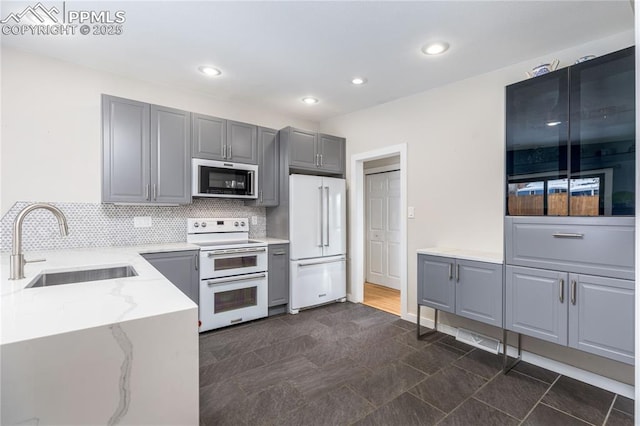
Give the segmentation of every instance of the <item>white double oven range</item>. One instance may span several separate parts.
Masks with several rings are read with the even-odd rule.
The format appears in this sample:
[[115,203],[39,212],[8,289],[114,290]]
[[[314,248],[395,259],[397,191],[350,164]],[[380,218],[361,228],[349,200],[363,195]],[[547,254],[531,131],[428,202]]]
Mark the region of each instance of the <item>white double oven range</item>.
[[189,218],[187,222],[187,242],[200,246],[199,276],[200,280],[199,310],[200,332],[201,332],[268,316],[268,302],[267,243],[249,239],[249,224],[247,218]]

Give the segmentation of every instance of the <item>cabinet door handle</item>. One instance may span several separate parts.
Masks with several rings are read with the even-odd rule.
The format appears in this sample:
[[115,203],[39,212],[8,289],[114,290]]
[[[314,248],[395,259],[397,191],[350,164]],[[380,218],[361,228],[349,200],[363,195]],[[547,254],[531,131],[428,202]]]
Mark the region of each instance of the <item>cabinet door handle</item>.
[[196,255],[195,258],[195,270],[198,271],[199,269],[199,255]]
[[456,264],[456,282],[459,282],[460,280],[460,265],[458,264]]
[[148,185],[145,185],[145,194],[144,198],[147,200],[149,200],[150,188],[150,184],[146,184]]
[[227,145],[226,144],[222,146],[222,155],[223,159],[227,159],[226,158]]
[[232,159],[232,146],[230,145],[228,145],[228,157],[226,158],[231,159]]
[[551,235],[555,238],[567,238],[580,239],[584,237],[584,234],[576,233],[555,233]]
[[155,184],[153,184],[153,200],[156,200],[157,198],[157,185]]
[[571,280],[571,301],[572,305],[575,305],[576,303],[577,283],[576,280]]
[[320,167],[323,167],[323,154],[320,154]]
[[560,279],[559,281],[560,285],[559,298],[560,303],[563,303],[564,301],[564,289],[565,281],[564,279]]
[[259,194],[260,194],[260,202],[262,205],[263,201],[263,191],[261,190]]
[[317,168],[319,165],[319,154],[315,154],[315,164]]
[[448,277],[450,281],[453,277],[453,264],[449,263]]

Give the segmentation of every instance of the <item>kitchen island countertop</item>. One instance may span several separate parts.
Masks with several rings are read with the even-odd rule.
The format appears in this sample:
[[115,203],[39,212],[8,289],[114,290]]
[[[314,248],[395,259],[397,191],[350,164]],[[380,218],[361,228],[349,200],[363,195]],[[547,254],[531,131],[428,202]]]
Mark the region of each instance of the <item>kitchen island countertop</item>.
[[[91,248],[26,252],[25,259],[46,258],[45,262],[27,263],[25,267],[25,278],[20,280],[9,280],[9,253],[3,253],[0,258],[2,272],[0,293],[1,301],[1,322],[0,345],[8,344],[138,319],[198,308],[194,303],[140,255],[144,253],[195,250],[200,247],[187,243],[170,243],[139,246]],[[93,269],[131,264],[138,276],[33,288],[25,288],[41,273]]]

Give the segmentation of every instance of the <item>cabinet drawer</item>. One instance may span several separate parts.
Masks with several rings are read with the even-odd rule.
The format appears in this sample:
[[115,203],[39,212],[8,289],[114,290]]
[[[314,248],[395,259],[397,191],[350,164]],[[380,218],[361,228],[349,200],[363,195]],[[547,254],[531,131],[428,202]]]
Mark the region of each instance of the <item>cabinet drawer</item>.
[[557,270],[626,279],[634,279],[634,217],[616,218],[530,218],[522,218],[506,217],[505,222],[506,260],[511,265]]

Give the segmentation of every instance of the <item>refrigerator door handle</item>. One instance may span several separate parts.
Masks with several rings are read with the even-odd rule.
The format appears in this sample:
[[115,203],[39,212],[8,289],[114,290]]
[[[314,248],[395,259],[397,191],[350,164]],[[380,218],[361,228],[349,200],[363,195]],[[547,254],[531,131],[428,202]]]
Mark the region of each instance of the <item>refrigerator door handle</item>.
[[330,241],[329,237],[330,233],[330,192],[329,194],[330,189],[327,185],[323,188],[326,190],[326,194],[325,219],[326,217],[325,224],[325,229],[326,241],[324,241],[324,246],[330,246]]
[[324,208],[323,187],[321,186],[317,188],[319,189],[320,202],[320,231],[319,242],[318,246],[321,247],[324,245],[324,221],[323,214]]
[[316,265],[334,263],[342,262],[346,261],[346,257],[342,256],[339,258],[322,261],[310,262],[300,262],[296,265],[299,267],[303,267]]

